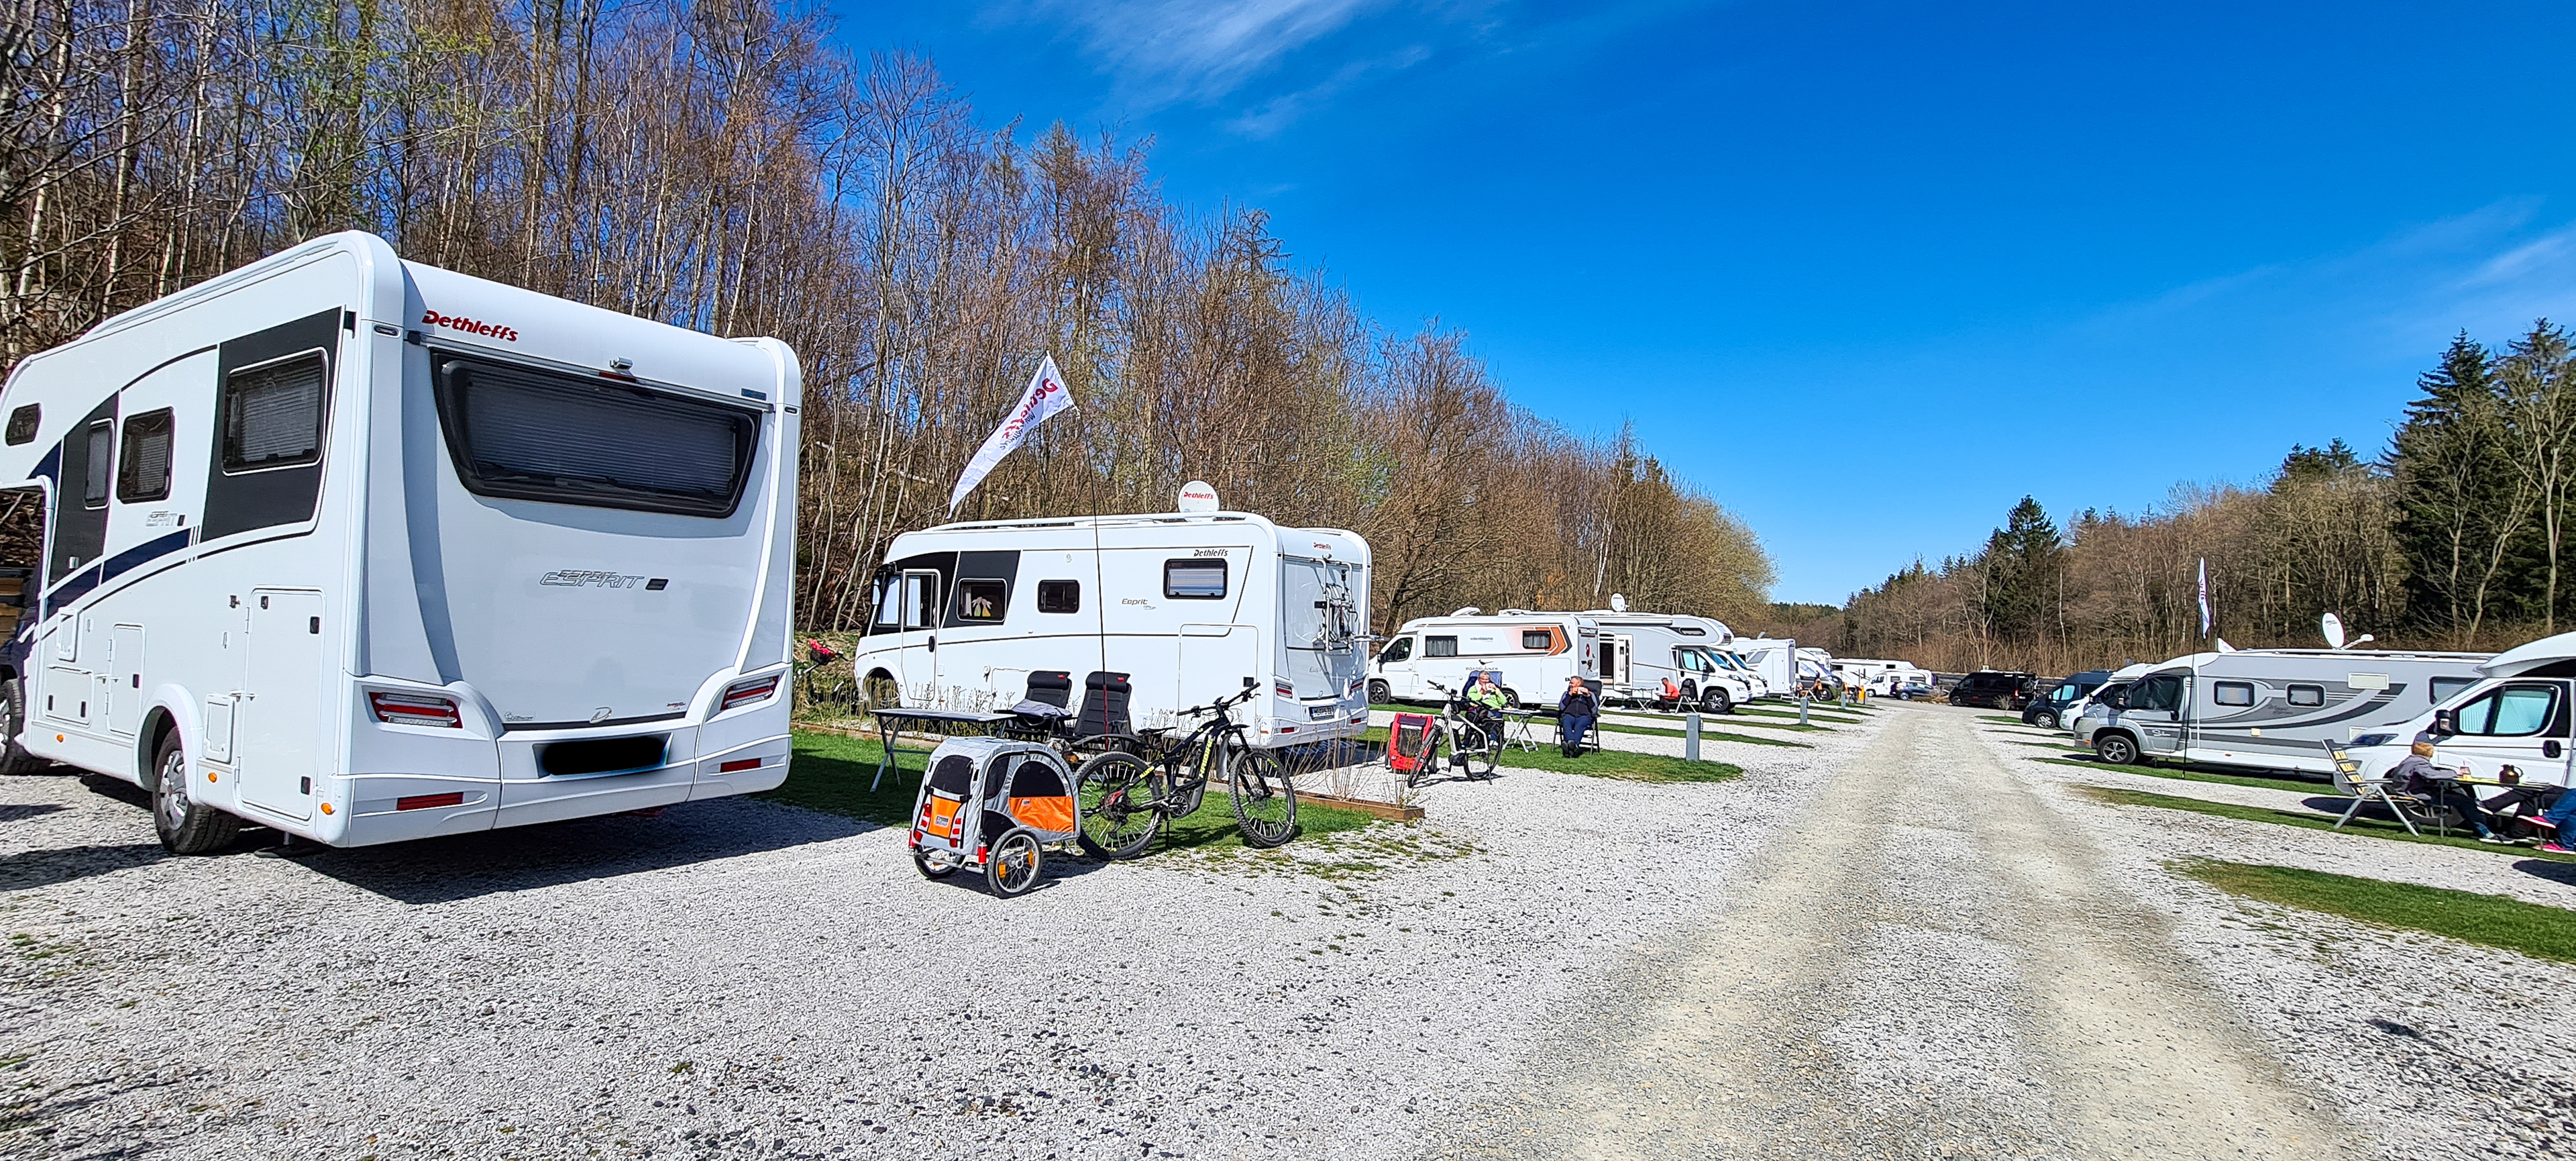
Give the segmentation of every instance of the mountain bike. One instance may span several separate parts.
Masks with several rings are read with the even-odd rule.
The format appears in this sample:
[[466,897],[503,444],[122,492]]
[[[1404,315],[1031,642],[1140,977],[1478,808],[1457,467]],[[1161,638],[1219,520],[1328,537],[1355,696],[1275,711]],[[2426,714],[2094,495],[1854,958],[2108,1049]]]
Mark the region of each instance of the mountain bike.
[[1123,750],[1110,750],[1084,761],[1074,774],[1081,815],[1080,846],[1096,857],[1125,860],[1144,854],[1165,824],[1197,812],[1212,780],[1225,782],[1245,845],[1272,849],[1289,841],[1295,829],[1296,795],[1289,773],[1272,753],[1248,745],[1246,727],[1233,721],[1226,711],[1251,699],[1258,690],[1256,686],[1234,696],[1178,712],[1185,717],[1206,715],[1210,719],[1151,758]]
[[[1412,747],[1400,752],[1413,763],[1406,775],[1408,786],[1418,786],[1429,771],[1438,766],[1445,751],[1450,765],[1463,771],[1468,779],[1494,778],[1502,743],[1498,728],[1490,728],[1464,715],[1469,707],[1457,691],[1435,681],[1425,683],[1445,695],[1440,713]],[[1389,757],[1397,755],[1397,739],[1391,729],[1389,737]]]

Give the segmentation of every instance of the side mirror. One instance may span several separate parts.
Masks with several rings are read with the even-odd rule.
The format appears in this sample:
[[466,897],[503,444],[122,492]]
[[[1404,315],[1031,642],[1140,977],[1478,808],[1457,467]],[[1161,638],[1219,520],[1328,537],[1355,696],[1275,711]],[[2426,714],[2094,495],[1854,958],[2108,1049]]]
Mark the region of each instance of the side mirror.
[[2434,713],[2430,732],[2439,735],[2451,735],[2456,733],[2454,712],[2450,710],[2439,710]]

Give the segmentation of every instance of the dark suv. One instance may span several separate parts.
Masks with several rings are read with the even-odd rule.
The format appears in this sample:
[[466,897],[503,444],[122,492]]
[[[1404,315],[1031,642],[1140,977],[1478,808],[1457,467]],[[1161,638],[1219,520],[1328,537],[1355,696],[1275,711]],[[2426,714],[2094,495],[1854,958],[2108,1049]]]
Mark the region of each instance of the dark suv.
[[2067,708],[2109,680],[2110,670],[2093,670],[2073,674],[2049,684],[2047,690],[2029,699],[2021,714],[2024,723],[2052,730],[2060,728],[2067,722]]
[[2024,708],[2033,697],[2039,679],[2033,673],[1983,670],[1967,675],[1949,692],[1949,702],[1954,705],[2005,709],[2017,712]]

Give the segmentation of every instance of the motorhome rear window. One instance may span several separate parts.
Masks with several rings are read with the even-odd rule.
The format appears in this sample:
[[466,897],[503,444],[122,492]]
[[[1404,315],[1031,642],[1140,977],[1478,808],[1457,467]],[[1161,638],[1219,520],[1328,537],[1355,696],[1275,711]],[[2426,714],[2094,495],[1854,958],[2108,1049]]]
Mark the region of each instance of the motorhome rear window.
[[691,399],[627,384],[475,358],[440,354],[434,376],[442,427],[462,482],[477,495],[709,517],[729,516],[739,502],[749,475],[759,421],[757,412],[711,401]]
[[94,508],[104,507],[109,495],[115,422],[111,419],[100,419],[90,424],[85,433],[86,464],[83,497],[86,506]]
[[2324,705],[2324,691],[2322,686],[2309,684],[2292,684],[2286,687],[2286,699],[2289,705],[2296,707],[2317,707]]
[[317,463],[320,457],[326,363],[323,353],[316,351],[229,373],[224,387],[223,422],[224,471],[234,473]]
[[131,417],[125,423],[117,469],[117,498],[126,503],[157,501],[167,498],[170,492],[173,409],[164,408]]
[[1037,602],[1037,611],[1042,613],[1066,614],[1080,612],[1080,582],[1072,580],[1042,580],[1038,583]]
[[1164,572],[1165,596],[1170,599],[1221,599],[1227,594],[1227,562],[1221,558],[1191,558],[1165,561]]
[[2249,682],[2221,681],[2215,683],[2213,689],[2213,700],[2218,706],[2235,707],[2251,706],[2254,702],[2254,688]]
[[998,623],[1004,621],[1007,610],[1007,582],[997,579],[963,579],[958,582],[955,606],[959,619],[984,623]]
[[1554,643],[1554,636],[1551,631],[1543,629],[1523,630],[1521,637],[1521,647],[1525,650],[1546,650],[1552,648]]
[[40,425],[40,405],[28,404],[15,409],[9,414],[5,434],[6,443],[10,445],[22,445],[33,441]]
[[1423,640],[1424,644],[1424,656],[1429,657],[1454,657],[1458,655],[1458,638],[1454,636],[1425,636]]

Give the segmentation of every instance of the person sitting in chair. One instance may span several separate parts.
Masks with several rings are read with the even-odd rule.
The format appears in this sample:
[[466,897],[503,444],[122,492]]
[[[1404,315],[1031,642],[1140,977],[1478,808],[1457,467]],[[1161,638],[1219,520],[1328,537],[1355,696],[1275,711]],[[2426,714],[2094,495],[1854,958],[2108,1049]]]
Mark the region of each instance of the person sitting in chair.
[[2391,780],[2399,783],[2401,791],[2424,799],[2436,813],[2446,806],[2456,809],[2470,822],[2482,843],[2509,844],[2511,840],[2494,832],[2475,794],[2457,782],[2461,771],[2433,766],[2434,746],[2425,740],[2412,744],[2410,755],[2398,763],[2390,772]]
[[1510,700],[1495,682],[1491,671],[1477,671],[1462,697],[1468,708],[1467,717],[1484,730],[1490,739],[1499,740],[1502,735],[1502,720],[1501,711],[1508,707]]
[[1578,757],[1583,751],[1583,744],[1598,717],[1599,700],[1582,678],[1569,675],[1566,691],[1560,700],[1558,708],[1558,727],[1561,752],[1567,757]]

